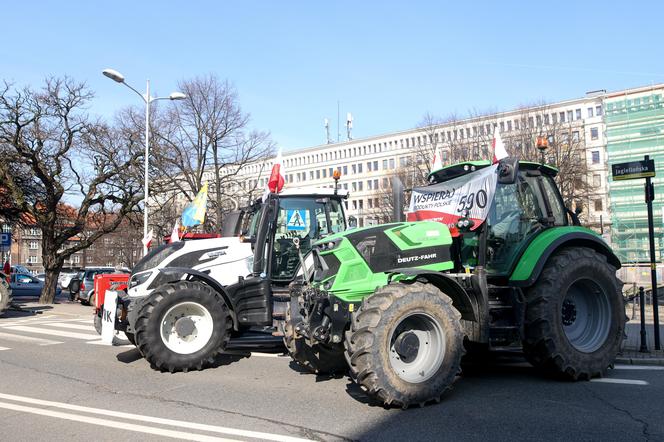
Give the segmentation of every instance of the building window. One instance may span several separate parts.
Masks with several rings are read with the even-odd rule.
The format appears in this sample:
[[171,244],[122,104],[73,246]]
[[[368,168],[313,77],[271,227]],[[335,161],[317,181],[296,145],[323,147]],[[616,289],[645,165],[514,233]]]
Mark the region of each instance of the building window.
[[[73,259],[73,263],[75,264],[79,264],[80,262],[80,256],[78,255],[74,255]],[[135,255],[136,257],[137,252],[135,249],[133,252],[134,257]]]
[[601,176],[598,174],[593,174],[593,185],[595,188],[599,188],[601,185]]
[[549,125],[550,123],[549,114],[545,114],[544,117],[544,123],[545,125]]
[[597,150],[595,150],[591,152],[592,158],[592,164],[599,164],[600,162],[600,152]]
[[348,168],[347,166],[343,166],[343,175],[346,176],[348,175]]
[[352,174],[356,174],[357,172],[357,168],[355,164],[354,163],[351,167]]
[[577,109],[575,110],[576,114],[576,119],[579,120],[582,118],[581,111],[581,109]]
[[565,121],[565,113],[563,112],[559,112],[559,119],[561,123],[564,123]]
[[588,107],[587,110],[588,118],[592,118],[594,115],[593,111],[594,111],[592,107]]
[[572,122],[573,120],[573,112],[572,110],[568,110],[567,113],[567,120],[568,122]]
[[358,184],[358,191],[363,191],[363,181],[359,181]]
[[601,105],[599,105],[595,107],[595,112],[597,116],[602,116],[603,114],[603,110]]
[[389,166],[390,166],[389,168],[391,169],[395,169],[395,160],[394,158],[390,158],[389,161]]
[[36,256],[29,256],[27,262],[29,264],[37,264],[38,262],[38,257]]
[[382,162],[382,168],[383,170],[387,170],[388,164],[388,160],[386,159],[385,158]]
[[574,142],[578,142],[579,140],[579,131],[573,131],[572,134],[572,141]]
[[367,171],[370,172],[372,171],[372,163],[370,162],[368,162],[366,163],[367,167]]
[[602,199],[596,199],[594,202],[594,207],[595,211],[602,211],[603,209],[603,204]]
[[321,170],[316,170],[316,179],[320,179],[321,178],[320,171]]
[[598,138],[598,128],[596,127],[594,127],[590,129],[591,135],[591,139],[593,140],[597,140]]
[[37,250],[39,245],[38,246],[38,241],[30,241],[29,244],[29,249],[33,250]]
[[512,130],[512,121],[510,120],[511,121],[507,121],[507,130],[510,131]]
[[389,188],[388,185],[388,178],[383,178],[382,183],[383,189],[387,189]]
[[363,173],[363,167],[362,163],[360,163],[357,165],[358,171],[359,174]]

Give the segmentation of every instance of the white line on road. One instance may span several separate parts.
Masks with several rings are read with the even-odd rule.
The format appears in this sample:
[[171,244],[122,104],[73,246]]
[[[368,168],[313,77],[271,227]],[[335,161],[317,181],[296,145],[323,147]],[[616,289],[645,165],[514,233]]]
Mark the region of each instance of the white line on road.
[[21,342],[26,342],[33,343],[44,346],[47,345],[61,344],[64,342],[59,341],[55,341],[46,339],[31,337],[0,332],[0,339],[4,339],[12,341]]
[[636,365],[616,365],[615,364],[614,369],[631,370],[652,370],[659,371],[664,370],[664,366],[658,366]]
[[2,402],[0,402],[0,408],[29,413],[62,419],[103,426],[131,431],[187,440],[200,441],[211,441],[220,442],[233,440],[205,435],[165,429],[110,420],[83,416],[37,408]]
[[10,350],[10,348],[4,347],[0,347],[0,351],[6,350]]
[[[103,340],[100,340],[96,341],[87,341],[86,344],[99,345],[109,346],[108,345],[107,343],[102,341]],[[123,345],[113,345],[113,347],[118,348],[135,348],[135,346],[131,344],[125,344]],[[126,339],[123,339],[119,337],[116,337],[120,340],[127,341]]]
[[[220,433],[229,435],[262,439],[283,442],[312,442],[308,439],[304,439],[283,435],[224,427],[148,416],[82,406],[13,395],[10,394],[0,393],[0,399],[26,403],[88,413],[100,414],[106,417],[116,417],[118,418],[178,427],[203,431]],[[125,423],[116,423],[118,428],[125,428]],[[89,418],[81,417],[82,421],[89,422]]]
[[12,326],[4,328],[15,331],[22,331],[31,333],[46,334],[50,336],[58,336],[67,337],[85,340],[95,340],[99,339],[99,335],[95,334],[88,334],[76,333],[58,330],[37,328],[33,327],[25,326]]
[[601,383],[623,384],[634,385],[649,385],[649,383],[645,381],[641,380],[624,379],[612,378],[599,378],[595,379],[591,379],[590,382]]
[[52,322],[48,322],[50,323],[43,323],[39,325],[45,325],[55,327],[65,328],[72,329],[90,331],[94,331],[94,327],[91,325],[72,324],[68,323]]

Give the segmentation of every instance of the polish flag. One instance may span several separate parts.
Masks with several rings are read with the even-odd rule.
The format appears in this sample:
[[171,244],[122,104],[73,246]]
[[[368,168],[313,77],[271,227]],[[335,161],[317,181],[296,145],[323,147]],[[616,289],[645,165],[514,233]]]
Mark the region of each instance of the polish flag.
[[180,241],[179,232],[179,219],[176,219],[175,225],[174,225],[170,239],[170,243],[176,242]]
[[441,156],[440,156],[438,151],[436,150],[435,149],[431,170],[431,172],[437,171],[443,167]]
[[282,158],[281,149],[274,161],[270,177],[267,184],[269,192],[275,193],[279,193],[282,189],[285,182],[285,178]]
[[503,142],[497,127],[494,130],[494,137],[492,143],[494,153],[493,158],[493,164],[498,163],[500,160],[509,156],[505,148],[504,142]]
[[151,244],[151,242],[153,238],[153,229],[150,229],[150,230],[147,235],[142,240],[143,245],[147,248],[149,248]]

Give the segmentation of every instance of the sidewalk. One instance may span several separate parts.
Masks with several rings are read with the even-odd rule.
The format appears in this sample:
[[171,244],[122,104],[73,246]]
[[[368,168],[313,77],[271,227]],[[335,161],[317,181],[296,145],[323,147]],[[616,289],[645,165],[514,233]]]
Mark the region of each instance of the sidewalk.
[[[627,322],[625,330],[627,337],[623,342],[622,349],[617,358],[616,363],[623,364],[646,365],[660,365],[664,366],[664,350],[655,350],[654,337],[653,311],[652,306],[647,305],[645,310],[646,324],[646,343],[648,352],[640,352],[641,341],[640,332],[640,310],[638,304],[634,310],[631,302],[626,307],[626,316],[631,319]],[[660,340],[661,348],[664,348],[664,305],[659,305]]]

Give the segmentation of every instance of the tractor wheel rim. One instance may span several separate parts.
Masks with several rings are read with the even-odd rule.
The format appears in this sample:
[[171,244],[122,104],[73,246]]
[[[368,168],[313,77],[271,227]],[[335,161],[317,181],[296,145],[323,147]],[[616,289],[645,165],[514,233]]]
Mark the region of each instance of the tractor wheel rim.
[[[439,322],[429,314],[422,312],[417,312],[409,315],[402,319],[396,327],[391,332],[389,342],[389,360],[392,368],[399,378],[410,383],[418,383],[425,382],[436,374],[442,364],[446,350],[445,335]],[[418,342],[413,341],[415,336]]]
[[[179,354],[191,354],[200,350],[210,341],[213,331],[213,322],[211,314],[205,307],[198,303],[192,302],[182,302],[171,307],[162,317],[160,329],[161,338],[165,346],[170,350]],[[178,322],[186,321],[187,327],[178,326]],[[184,329],[188,330],[186,334],[181,332]]]
[[584,353],[591,353],[599,349],[606,341],[610,331],[611,323],[611,308],[608,295],[604,289],[594,281],[587,279],[581,279],[574,282],[568,290],[561,307],[561,321],[564,332],[570,344],[577,350]]

